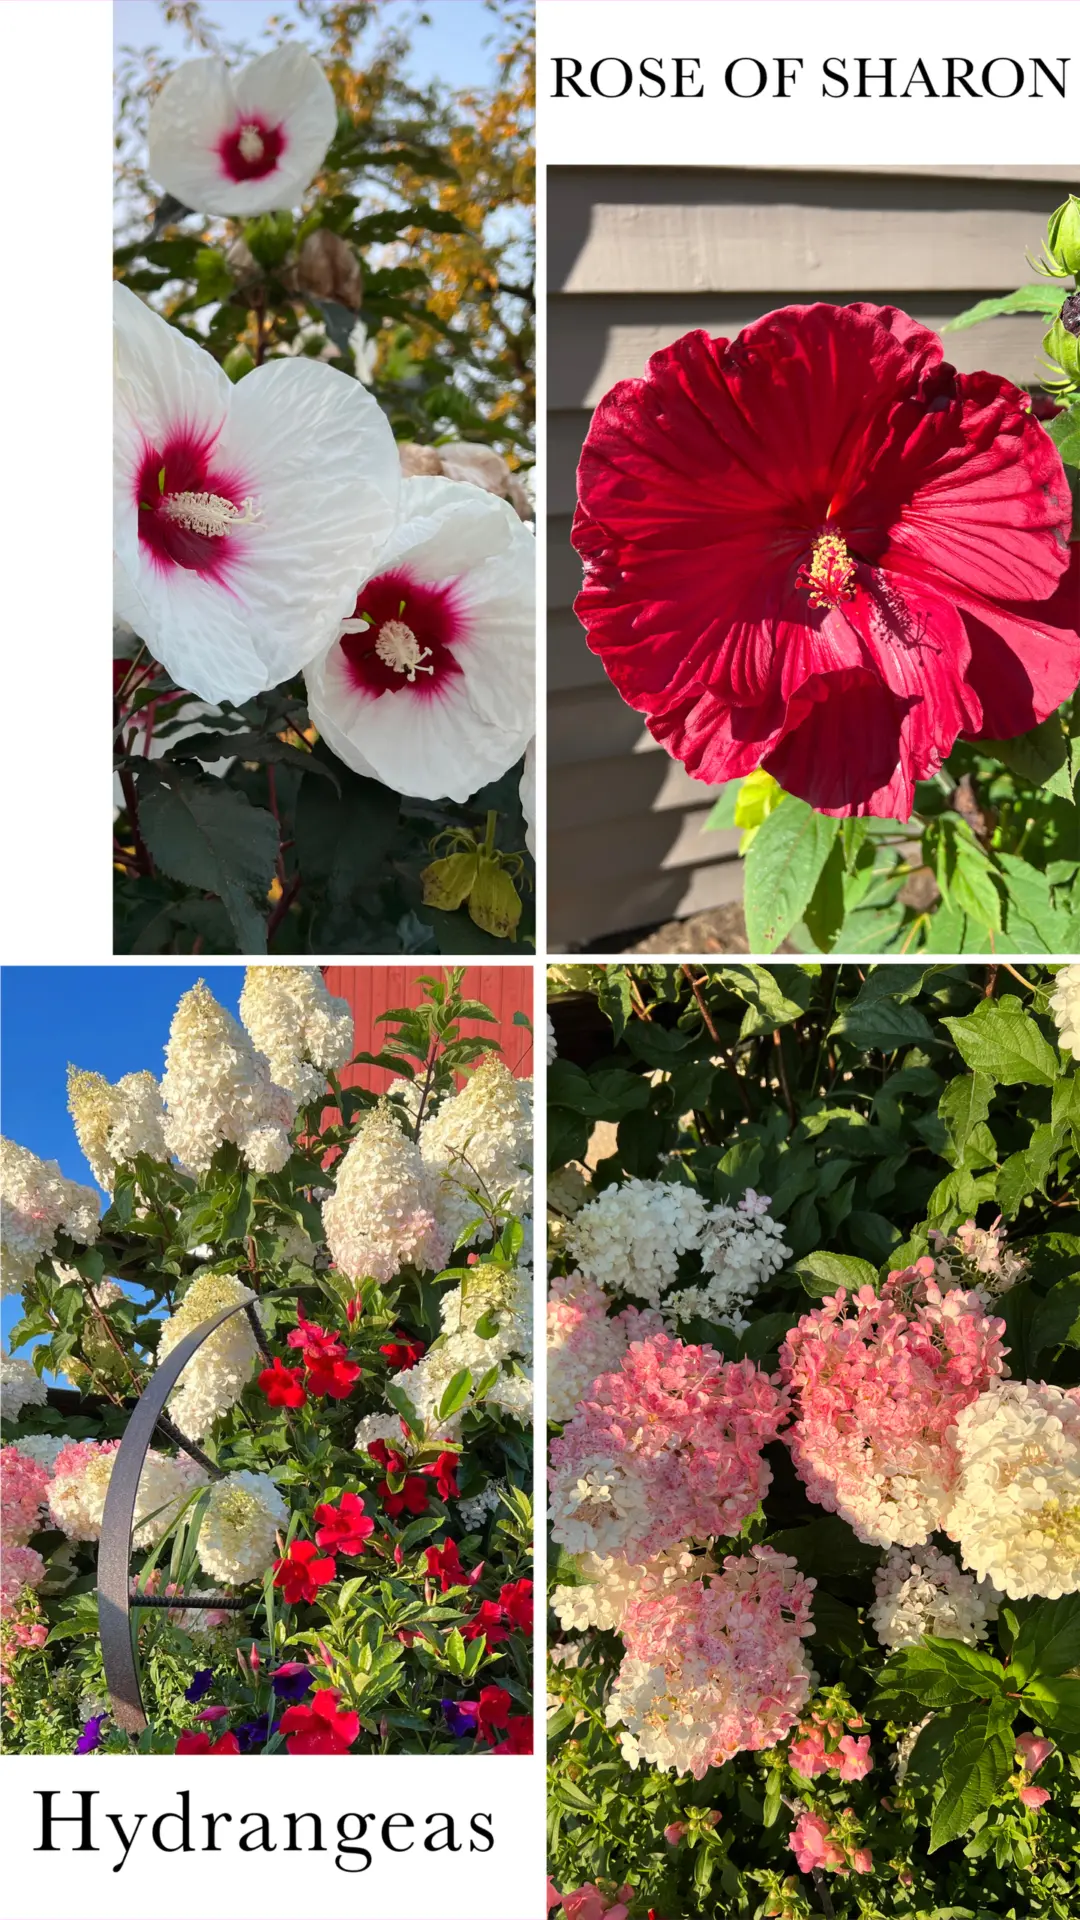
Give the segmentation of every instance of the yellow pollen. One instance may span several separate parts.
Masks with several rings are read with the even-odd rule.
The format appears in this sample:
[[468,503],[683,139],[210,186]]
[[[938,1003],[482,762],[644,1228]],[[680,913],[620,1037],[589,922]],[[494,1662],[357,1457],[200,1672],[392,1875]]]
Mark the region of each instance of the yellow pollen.
[[843,537],[838,533],[827,531],[818,535],[814,543],[810,562],[800,567],[796,580],[797,586],[808,589],[811,606],[837,608],[843,601],[853,599],[856,593],[855,562],[851,559]]
[[390,620],[383,624],[376,639],[375,651],[379,659],[395,672],[404,673],[410,685],[415,682],[417,671],[434,675],[434,666],[423,666],[422,662],[431,657],[431,649],[421,647],[413,631],[401,620]]
[[245,124],[240,131],[238,142],[239,150],[243,158],[249,162],[257,161],[262,158],[264,151],[264,141],[258,126],[251,124]]
[[207,492],[180,492],[162,495],[159,511],[167,518],[191,531],[210,537],[222,537],[242,525],[256,525],[260,518],[260,510],[256,508],[251,497],[246,498],[240,507],[227,498]]

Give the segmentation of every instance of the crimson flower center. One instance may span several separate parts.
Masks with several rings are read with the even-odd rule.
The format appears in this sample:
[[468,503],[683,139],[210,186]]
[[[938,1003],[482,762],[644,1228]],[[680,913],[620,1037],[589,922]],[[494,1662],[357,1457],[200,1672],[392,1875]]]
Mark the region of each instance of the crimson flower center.
[[222,138],[217,149],[224,173],[233,182],[259,179],[274,171],[286,147],[284,127],[271,125],[259,115],[247,114]]
[[467,637],[463,615],[453,583],[444,586],[418,581],[407,567],[398,567],[367,582],[357,600],[353,615],[342,622],[339,642],[347,678],[354,689],[374,697],[410,690],[413,696],[425,699],[444,690],[447,681],[463,672],[454,652]]
[[852,559],[843,536],[834,530],[826,529],[815,538],[809,562],[801,566],[796,577],[796,585],[808,591],[811,606],[836,608],[856,595],[856,562]]
[[261,526],[261,513],[240,475],[212,465],[212,440],[181,429],[159,446],[146,445],[135,480],[139,542],[162,571],[177,567],[220,581],[224,578],[241,545],[231,537],[240,529]]

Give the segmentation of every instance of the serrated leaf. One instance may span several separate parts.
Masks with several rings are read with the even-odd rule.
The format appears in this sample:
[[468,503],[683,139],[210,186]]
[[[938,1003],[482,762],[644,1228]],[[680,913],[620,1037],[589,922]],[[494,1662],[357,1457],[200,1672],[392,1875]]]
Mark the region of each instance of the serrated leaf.
[[1043,1600],[1021,1621],[1012,1650],[1009,1671],[1011,1679],[1021,1686],[1034,1676],[1057,1677],[1080,1665],[1080,1594],[1073,1593],[1055,1601]]
[[997,1082],[1008,1085],[1021,1084],[1053,1086],[1059,1069],[1057,1056],[1036,1023],[1015,996],[1005,995],[998,999],[983,999],[971,1015],[945,1019],[943,1024],[950,1030],[965,1063],[975,1071],[988,1074]]
[[988,1808],[1013,1768],[1012,1721],[1016,1710],[1014,1702],[994,1698],[974,1705],[963,1729],[959,1732],[945,1760],[942,1791],[934,1809],[928,1850],[931,1854],[969,1828],[976,1815]]
[[792,1270],[799,1278],[806,1292],[816,1299],[834,1293],[842,1287],[853,1293],[864,1285],[874,1286],[877,1278],[876,1269],[868,1262],[849,1255],[836,1254],[826,1251],[815,1251],[794,1264]]
[[139,783],[139,825],[155,864],[173,879],[219,897],[226,908],[242,953],[266,952],[266,898],[273,875],[279,840],[278,826],[271,813],[251,805],[244,794],[220,782],[191,777],[162,762],[148,763]]
[[1012,772],[1037,787],[1046,786],[1055,774],[1068,765],[1068,742],[1060,716],[1054,713],[1027,732],[1005,740],[989,740],[981,744],[982,750],[1003,762]]
[[1027,284],[1003,296],[993,296],[979,301],[942,327],[941,333],[961,330],[998,316],[1027,313],[1034,313],[1051,317],[1058,312],[1062,299],[1061,288],[1043,281]]
[[1044,423],[1046,430],[1056,446],[1064,464],[1073,467],[1080,467],[1080,402],[1048,422]]
[[1033,1678],[1023,1690],[1024,1711],[1040,1723],[1069,1734],[1080,1734],[1080,1678],[1071,1677]]
[[748,940],[751,952],[774,952],[804,913],[840,828],[838,820],[815,812],[807,803],[787,794],[780,805],[768,815],[756,832],[745,861],[745,906]]

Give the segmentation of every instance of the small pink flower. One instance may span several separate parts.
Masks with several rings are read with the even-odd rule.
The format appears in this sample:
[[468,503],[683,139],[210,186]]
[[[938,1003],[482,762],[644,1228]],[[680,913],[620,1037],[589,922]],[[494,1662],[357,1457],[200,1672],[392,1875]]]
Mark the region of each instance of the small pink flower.
[[248,1658],[248,1663],[253,1674],[257,1674],[261,1664],[261,1659],[257,1646],[253,1641]]
[[562,1903],[562,1895],[555,1887],[549,1876],[547,1882],[546,1904],[548,1912]]
[[686,1825],[681,1822],[673,1822],[664,1829],[664,1838],[671,1847],[677,1846],[687,1831]]
[[803,1777],[811,1778],[830,1769],[830,1760],[825,1748],[823,1735],[820,1727],[812,1727],[790,1746],[788,1758],[790,1766]]
[[862,1848],[853,1852],[851,1856],[851,1864],[855,1871],[861,1874],[870,1874],[873,1870],[872,1854],[868,1848]]
[[1033,1785],[1020,1788],[1019,1797],[1022,1803],[1029,1808],[1037,1809],[1046,1803],[1051,1797],[1048,1790]]
[[870,1735],[857,1739],[847,1733],[839,1740],[837,1753],[840,1757],[834,1760],[841,1779],[848,1781],[861,1779],[871,1771],[873,1764],[870,1748]]
[[200,1721],[213,1722],[228,1717],[230,1709],[225,1705],[213,1705],[200,1711],[196,1717]]
[[1054,1750],[1054,1741],[1026,1733],[1016,1739],[1016,1748],[1028,1773],[1034,1775]]

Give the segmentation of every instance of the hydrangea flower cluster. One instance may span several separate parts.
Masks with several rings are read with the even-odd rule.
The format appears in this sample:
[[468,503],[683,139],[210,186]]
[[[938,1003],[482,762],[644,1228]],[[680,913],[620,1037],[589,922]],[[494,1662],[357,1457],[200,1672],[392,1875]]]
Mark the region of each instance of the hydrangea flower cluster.
[[631,1602],[646,1588],[656,1596],[692,1577],[700,1564],[694,1554],[680,1546],[657,1555],[641,1565],[613,1555],[603,1558],[588,1552],[577,1557],[576,1568],[581,1576],[580,1584],[558,1584],[552,1592],[551,1605],[564,1630],[620,1630]]
[[249,966],[240,1001],[240,1016],[256,1048],[267,1058],[272,1079],[279,1086],[287,1089],[301,1107],[319,1098],[326,1090],[326,1074],[347,1064],[353,1052],[353,1018],[348,1002],[330,994],[319,967]]
[[972,1647],[987,1636],[989,1623],[997,1617],[999,1596],[990,1582],[978,1580],[963,1572],[949,1555],[928,1544],[916,1549],[893,1548],[874,1576],[876,1598],[868,1613],[880,1643],[890,1651],[900,1647],[918,1644],[924,1635],[956,1639]]
[[323,1222],[328,1246],[337,1268],[354,1282],[370,1275],[384,1285],[406,1264],[436,1271],[445,1265],[452,1242],[440,1215],[439,1183],[414,1142],[406,1136],[393,1109],[385,1099],[365,1115],[345,1155],[335,1167],[335,1192],[323,1204]]
[[68,1103],[79,1144],[99,1185],[109,1194],[114,1190],[118,1166],[130,1164],[141,1153],[160,1163],[169,1159],[164,1133],[164,1114],[160,1086],[149,1071],[130,1072],[113,1085],[101,1074],[68,1066]]
[[[397,1383],[425,1423],[437,1428],[442,1437],[456,1436],[473,1402],[473,1392],[490,1369],[499,1367],[499,1375],[487,1391],[484,1401],[525,1425],[531,1421],[533,1397],[532,1283],[527,1271],[484,1261],[473,1266],[466,1279],[443,1295],[439,1306],[443,1332],[416,1364],[398,1377]],[[446,1420],[438,1420],[438,1407],[449,1380],[466,1367],[472,1375],[472,1391],[457,1413]],[[480,1324],[492,1331],[476,1331]]]
[[609,1315],[610,1299],[597,1282],[577,1274],[554,1278],[550,1286],[547,1314],[547,1417],[560,1422],[569,1421],[599,1375],[617,1368],[632,1341],[664,1331],[663,1317],[653,1310],[628,1307],[616,1315]]
[[1058,969],[1049,1003],[1057,1027],[1060,1047],[1080,1061],[1080,964],[1073,963]]
[[[96,1540],[100,1535],[106,1498],[119,1442],[83,1441],[66,1446],[58,1455],[48,1493],[49,1510],[54,1522],[71,1540]],[[133,1544],[140,1549],[154,1546],[167,1534],[191,1492],[205,1481],[205,1471],[185,1455],[169,1456],[151,1450],[146,1456],[136,1500]]]
[[0,1540],[5,1548],[27,1546],[31,1536],[42,1525],[42,1511],[49,1482],[49,1472],[43,1465],[18,1446],[8,1445],[0,1449]]
[[785,1438],[810,1499],[843,1516],[862,1540],[878,1545],[921,1545],[943,1522],[959,1468],[953,1432],[959,1415],[1003,1369],[1002,1320],[987,1318],[977,1297],[958,1288],[943,1294],[933,1278],[933,1261],[926,1259],[890,1277],[879,1297],[868,1285],[853,1295],[849,1309],[844,1288],[798,1322],[780,1350],[781,1376],[793,1394],[795,1421]]
[[949,1237],[932,1228],[928,1237],[935,1251],[935,1277],[944,1289],[958,1285],[971,1288],[986,1305],[995,1297],[1008,1291],[1025,1276],[1029,1264],[1026,1257],[1007,1248],[1004,1224],[1000,1217],[987,1228],[980,1228],[973,1219],[963,1222]]
[[625,1758],[634,1768],[643,1761],[668,1771],[701,1777],[739,1752],[774,1746],[794,1725],[810,1691],[811,1675],[802,1642],[813,1630],[810,1612],[814,1582],[801,1575],[793,1558],[758,1545],[747,1554],[727,1556],[718,1578],[690,1581],[656,1592],[647,1589],[630,1603],[621,1626],[626,1652],[606,1710],[609,1725],[621,1727],[620,1742]]
[[0,1354],[0,1399],[3,1405],[4,1418],[16,1423],[26,1407],[46,1405],[47,1390],[44,1382],[27,1360],[4,1349]]
[[[782,1242],[783,1227],[769,1216],[769,1200],[749,1189],[736,1207],[710,1205],[696,1188],[678,1183],[633,1178],[610,1186],[577,1213],[565,1235],[566,1245],[584,1275],[612,1293],[628,1293],[662,1310],[669,1325],[697,1315],[743,1330],[748,1324],[740,1310],[783,1265],[791,1250]],[[702,1282],[676,1288],[682,1257],[698,1253],[704,1278]]]
[[7,1138],[0,1140],[0,1289],[4,1294],[21,1292],[33,1276],[38,1259],[51,1252],[60,1231],[84,1245],[94,1244],[99,1230],[100,1196],[92,1189],[66,1179],[56,1162],[46,1162]]
[[[532,1114],[531,1081],[516,1078],[496,1055],[485,1057],[459,1092],[444,1100],[430,1121],[424,1123],[420,1143],[423,1160],[440,1177],[438,1206],[439,1220],[452,1246],[460,1245],[467,1228],[476,1221],[478,1209],[466,1190],[474,1189],[519,1215],[532,1213]],[[480,1225],[469,1238],[477,1238],[484,1231]]]
[[273,1173],[284,1166],[292,1151],[289,1132],[296,1116],[296,1096],[273,1082],[267,1058],[255,1049],[247,1032],[214,998],[202,980],[182,996],[171,1025],[161,1090],[166,1106],[165,1138],[169,1150],[185,1168],[198,1173],[207,1170],[218,1147],[228,1140],[236,1144],[254,1170]]
[[241,1469],[213,1482],[200,1528],[197,1549],[201,1566],[211,1578],[234,1586],[262,1579],[274,1560],[276,1534],[288,1526],[288,1508],[279,1490],[270,1476]]
[[959,1543],[964,1564],[1014,1600],[1036,1595],[1052,1599],[1080,1590],[1080,1389],[1063,1389],[1041,1382],[996,1381],[957,1415],[955,1439],[958,1471],[944,1530]]
[[688,1345],[663,1334],[633,1343],[617,1369],[599,1376],[589,1397],[550,1448],[550,1502],[553,1538],[569,1550],[642,1561],[688,1539],[732,1535],[762,1499],[772,1479],[761,1449],[778,1434],[787,1412],[787,1397],[752,1361],[724,1362],[712,1348]]
[[[246,1314],[236,1312],[203,1341],[190,1358],[168,1402],[171,1415],[188,1438],[198,1439],[208,1432],[213,1423],[237,1403],[259,1360],[258,1347]],[[157,1364],[161,1364],[187,1334],[214,1318],[222,1309],[252,1301],[256,1296],[235,1276],[206,1272],[194,1278],[178,1308],[163,1324],[157,1348]]]

